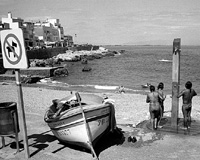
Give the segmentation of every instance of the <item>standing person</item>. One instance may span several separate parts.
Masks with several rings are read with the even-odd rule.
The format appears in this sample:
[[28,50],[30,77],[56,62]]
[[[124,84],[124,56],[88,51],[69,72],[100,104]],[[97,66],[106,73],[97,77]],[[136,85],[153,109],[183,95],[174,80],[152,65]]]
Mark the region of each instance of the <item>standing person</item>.
[[125,93],[125,89],[123,85],[119,86],[119,93]]
[[150,87],[150,93],[147,94],[146,103],[149,103],[149,110],[151,119],[152,127],[153,129],[157,129],[158,125],[159,120],[160,122],[161,114],[161,109],[159,101],[160,98],[158,92],[155,91],[155,88],[152,84]]
[[191,127],[191,118],[192,102],[192,98],[197,95],[197,94],[193,88],[192,90],[192,84],[189,80],[187,83],[186,81],[185,88],[187,89],[182,90],[177,97],[178,98],[180,98],[182,96],[183,103],[182,106],[182,111],[184,119],[184,123],[183,124],[184,128],[182,129],[187,129]]
[[159,100],[161,108],[161,119],[163,117],[164,111],[164,101],[166,98],[166,96],[163,91],[164,87],[164,83],[162,82],[160,82],[157,87],[157,92],[159,93],[160,99]]

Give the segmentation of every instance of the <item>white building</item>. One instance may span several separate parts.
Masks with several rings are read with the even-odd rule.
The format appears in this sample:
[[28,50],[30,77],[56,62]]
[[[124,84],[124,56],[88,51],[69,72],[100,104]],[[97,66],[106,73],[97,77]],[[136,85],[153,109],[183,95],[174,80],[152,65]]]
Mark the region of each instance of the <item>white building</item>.
[[43,40],[46,44],[51,43],[51,44],[54,43],[59,43],[63,41],[64,37],[64,33],[63,26],[62,28],[60,22],[59,24],[59,19],[48,19],[44,22],[36,22],[34,26],[34,30],[35,36],[37,36],[39,40]]
[[5,24],[3,23],[8,24],[9,24],[9,28],[13,29],[22,28],[23,28],[23,24],[24,20],[20,18],[13,18],[11,12],[8,12],[8,17],[6,18],[2,18],[2,24]]
[[59,35],[59,41],[62,41],[64,38],[64,30],[59,21],[59,19],[48,19],[47,18],[46,23],[48,23],[52,24],[54,28],[58,29]]

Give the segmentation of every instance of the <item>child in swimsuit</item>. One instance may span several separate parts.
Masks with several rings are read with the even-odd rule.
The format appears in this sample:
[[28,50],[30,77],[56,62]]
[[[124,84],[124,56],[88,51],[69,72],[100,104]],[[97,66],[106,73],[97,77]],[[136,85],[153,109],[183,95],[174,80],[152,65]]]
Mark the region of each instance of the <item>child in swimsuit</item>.
[[183,104],[182,105],[182,110],[184,121],[183,126],[185,127],[182,129],[187,129],[191,127],[191,118],[192,102],[192,98],[197,95],[197,94],[193,88],[192,90],[192,84],[189,80],[187,83],[186,81],[185,88],[187,89],[185,89],[179,93],[178,97],[179,99],[182,95]]

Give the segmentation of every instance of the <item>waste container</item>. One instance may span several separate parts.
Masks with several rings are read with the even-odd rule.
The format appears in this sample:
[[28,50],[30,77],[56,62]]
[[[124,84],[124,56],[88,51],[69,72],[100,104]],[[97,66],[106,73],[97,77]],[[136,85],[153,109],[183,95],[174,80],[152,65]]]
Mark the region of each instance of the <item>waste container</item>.
[[19,132],[18,113],[17,115],[17,103],[15,102],[2,102],[4,103],[0,103],[0,136],[5,136],[15,134]]

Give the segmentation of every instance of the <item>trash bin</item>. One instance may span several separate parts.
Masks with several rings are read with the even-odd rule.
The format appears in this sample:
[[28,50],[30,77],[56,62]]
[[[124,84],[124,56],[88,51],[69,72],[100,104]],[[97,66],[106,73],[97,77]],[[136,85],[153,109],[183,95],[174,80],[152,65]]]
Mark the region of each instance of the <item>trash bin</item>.
[[15,134],[19,132],[18,113],[17,115],[17,103],[15,102],[3,102],[5,103],[0,103],[0,136],[5,136]]

